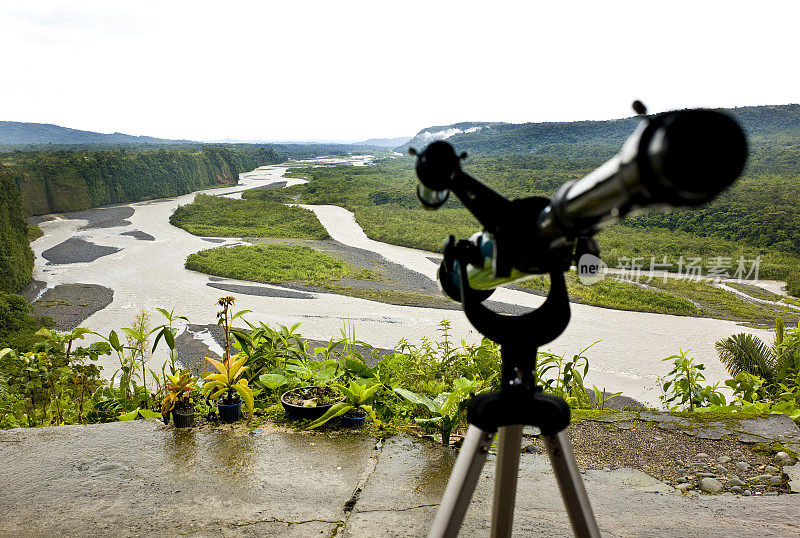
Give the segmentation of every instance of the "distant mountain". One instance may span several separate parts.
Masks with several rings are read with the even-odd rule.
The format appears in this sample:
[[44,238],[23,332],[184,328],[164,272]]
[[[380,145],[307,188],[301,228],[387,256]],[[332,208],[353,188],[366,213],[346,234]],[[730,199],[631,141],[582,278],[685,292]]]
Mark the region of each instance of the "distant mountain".
[[5,121],[0,121],[0,145],[33,145],[54,144],[63,145],[86,144],[180,144],[193,143],[192,141],[163,139],[146,136],[134,136],[116,132],[109,134],[79,130],[48,124]]
[[353,145],[364,145],[384,147],[392,148],[398,146],[405,144],[412,137],[406,136],[402,137],[388,138],[373,138],[360,142],[354,142]]
[[[421,149],[434,140],[448,139],[459,151],[487,155],[539,153],[553,152],[583,154],[590,147],[595,154],[614,153],[634,130],[639,121],[636,117],[599,121],[555,122],[514,124],[504,123],[472,122],[458,123],[446,126],[429,127],[422,130],[406,143],[396,147],[395,151],[403,152],[409,147]],[[731,109],[720,109],[733,115],[742,125],[748,135],[751,145],[796,145],[800,143],[800,104],[742,107]]]

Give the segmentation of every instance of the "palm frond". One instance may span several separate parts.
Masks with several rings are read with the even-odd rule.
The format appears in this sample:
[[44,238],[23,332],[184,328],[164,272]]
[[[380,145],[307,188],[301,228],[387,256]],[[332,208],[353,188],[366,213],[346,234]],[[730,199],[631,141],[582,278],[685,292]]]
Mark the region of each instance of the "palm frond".
[[738,374],[745,372],[760,377],[770,383],[774,378],[776,373],[776,359],[774,351],[766,344],[758,338],[752,335],[740,333],[716,342],[715,347],[721,360],[730,374],[735,378]]

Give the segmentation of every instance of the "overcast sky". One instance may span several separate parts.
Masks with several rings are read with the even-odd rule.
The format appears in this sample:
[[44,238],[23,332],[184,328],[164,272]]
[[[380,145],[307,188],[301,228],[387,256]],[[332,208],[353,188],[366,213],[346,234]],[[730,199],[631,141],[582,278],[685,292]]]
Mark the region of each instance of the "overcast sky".
[[51,123],[86,130],[202,140],[347,140],[412,135],[424,127],[464,121],[524,122],[614,118],[631,115],[630,102],[639,97],[654,111],[695,106],[735,106],[800,102],[800,71],[798,67],[800,2],[631,1],[539,2],[349,1],[212,2],[156,1],[24,1],[4,1],[0,7],[0,120]]

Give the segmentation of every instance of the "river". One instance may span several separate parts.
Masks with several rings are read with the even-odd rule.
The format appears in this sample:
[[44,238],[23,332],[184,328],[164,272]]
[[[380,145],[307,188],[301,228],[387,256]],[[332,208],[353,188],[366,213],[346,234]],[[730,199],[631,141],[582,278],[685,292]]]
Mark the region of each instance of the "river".
[[[402,337],[417,343],[422,337],[437,338],[439,321],[450,319],[453,337],[473,343],[481,339],[460,311],[398,306],[332,294],[315,293],[306,298],[282,298],[229,293],[205,285],[212,281],[209,276],[184,269],[187,255],[216,246],[242,243],[237,239],[213,242],[169,225],[169,217],[179,205],[191,203],[197,192],[178,197],[130,204],[134,211],[123,226],[81,229],[87,221],[52,215],[53,219],[39,224],[45,235],[31,244],[36,256],[33,279],[45,282],[48,287],[70,283],[96,284],[113,289],[113,302],[80,324],[102,333],[128,326],[141,308],[153,312],[153,320],[159,322],[155,308],[162,307],[188,317],[192,324],[216,324],[216,300],[223,295],[236,296],[236,309],[252,310],[247,319],[286,325],[301,323],[300,331],[305,337],[323,340],[338,336],[347,320],[353,323],[357,338],[380,347],[392,348]],[[651,405],[658,405],[657,378],[669,370],[670,365],[660,360],[683,349],[706,365],[706,379],[712,383],[729,377],[714,352],[714,342],[738,332],[753,333],[769,341],[769,331],[742,327],[731,321],[623,311],[573,304],[571,323],[562,336],[544,348],[571,355],[597,341],[588,353],[590,370],[585,383],[619,392]],[[377,242],[367,237],[350,212],[336,206],[302,206],[314,212],[333,239],[350,246],[372,251],[435,280],[437,264],[428,259],[431,253]],[[94,244],[119,248],[118,252],[88,262],[48,265],[41,253],[71,238],[79,238]],[[243,190],[286,181],[291,185],[304,180],[283,178],[286,165],[263,167],[241,176],[238,186],[201,191],[209,194],[238,197]],[[491,299],[528,306],[537,306],[544,299],[524,292],[499,288]],[[108,378],[118,366],[115,358],[105,357],[99,360]],[[158,370],[167,353],[158,349],[149,366]],[[151,242],[123,234],[136,229],[155,238]],[[365,164],[365,158],[354,158],[350,164]],[[282,289],[276,286],[259,285],[268,288]]]

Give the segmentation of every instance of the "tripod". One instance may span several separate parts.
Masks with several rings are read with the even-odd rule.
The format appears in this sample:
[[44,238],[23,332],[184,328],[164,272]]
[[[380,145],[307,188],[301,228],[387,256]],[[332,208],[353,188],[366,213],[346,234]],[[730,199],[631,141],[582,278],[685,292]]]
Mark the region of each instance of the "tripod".
[[502,382],[501,391],[473,397],[468,410],[469,427],[428,538],[454,537],[458,534],[495,433],[499,431],[491,531],[491,537],[506,537],[511,535],[523,425],[537,426],[541,432],[575,536],[600,536],[565,428],[570,424],[570,409],[563,399],[542,393],[542,388],[536,385],[536,359],[538,347],[555,339],[567,326],[570,316],[569,303],[563,271],[550,271],[550,291],[544,304],[536,310],[519,316],[504,315],[491,311],[480,302],[485,296],[469,287],[466,272],[468,254],[463,251],[454,253],[459,266],[460,296],[465,314],[477,330],[501,346]]

